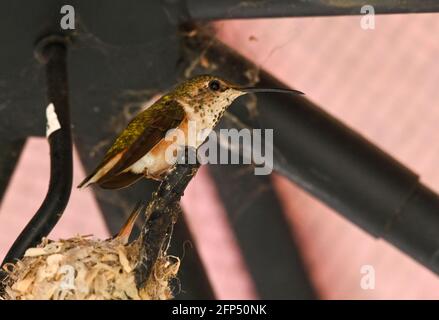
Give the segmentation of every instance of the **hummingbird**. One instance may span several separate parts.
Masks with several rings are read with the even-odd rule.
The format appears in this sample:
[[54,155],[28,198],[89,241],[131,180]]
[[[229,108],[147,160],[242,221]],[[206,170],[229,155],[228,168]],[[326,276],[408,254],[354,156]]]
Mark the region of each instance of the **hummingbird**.
[[[171,91],[165,94],[149,107],[135,116],[127,126],[115,140],[96,169],[79,184],[77,188],[84,188],[92,184],[96,184],[105,189],[118,189],[130,186],[143,177],[160,181],[175,163],[170,163],[166,157],[166,150],[175,142],[165,139],[168,130],[179,129],[187,136],[190,121],[196,124],[197,138],[190,146],[196,149],[206,140],[209,132],[214,129],[226,110],[236,98],[248,93],[267,92],[275,92],[299,94],[304,94],[298,90],[287,89],[246,87],[237,85],[215,76],[209,75],[200,75],[187,80],[178,85]],[[205,134],[198,135],[201,131]]]

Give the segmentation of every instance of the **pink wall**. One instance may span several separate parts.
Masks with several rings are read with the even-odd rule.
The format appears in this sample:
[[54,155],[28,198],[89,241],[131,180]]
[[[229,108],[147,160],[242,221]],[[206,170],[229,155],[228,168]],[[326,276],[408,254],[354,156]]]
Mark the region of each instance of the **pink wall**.
[[[439,43],[437,39],[439,32],[439,15],[425,14],[421,15],[378,16],[375,30],[364,31],[360,28],[359,17],[283,19],[220,22],[216,24],[220,38],[288,84],[305,92],[309,98],[358,131],[421,175],[424,182],[439,192],[439,131],[437,127],[439,120]],[[439,298],[439,280],[436,276],[383,241],[374,239],[321,204],[281,177],[274,175],[273,179],[313,280],[321,296],[326,299],[378,299]],[[207,171],[202,169],[189,187],[183,200],[189,223],[215,290],[220,298],[253,298],[257,296],[215,190]],[[2,256],[30,217],[37,209],[46,191],[48,179],[48,144],[41,138],[29,139],[0,210],[0,255]],[[108,234],[90,190],[80,192],[75,189],[66,212],[51,236],[55,238],[91,233],[105,238]],[[364,290],[360,288],[361,265],[372,265],[376,272],[376,289]],[[86,175],[75,156],[75,185]]]

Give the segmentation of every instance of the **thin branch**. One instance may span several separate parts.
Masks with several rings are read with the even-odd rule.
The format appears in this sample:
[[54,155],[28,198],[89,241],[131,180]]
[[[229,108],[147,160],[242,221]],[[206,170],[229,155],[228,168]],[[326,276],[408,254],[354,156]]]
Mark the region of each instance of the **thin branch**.
[[[138,287],[142,288],[148,279],[155,264],[160,255],[166,251],[168,246],[169,240],[172,235],[173,227],[181,211],[179,202],[187,186],[198,170],[199,163],[192,164],[182,163],[176,165],[171,172],[169,172],[156,191],[153,196],[145,211],[147,219],[142,228],[141,233],[137,241],[140,241],[140,253],[139,262],[136,268],[136,282]],[[184,155],[185,159],[190,159],[188,155],[196,150],[191,149],[186,149]]]

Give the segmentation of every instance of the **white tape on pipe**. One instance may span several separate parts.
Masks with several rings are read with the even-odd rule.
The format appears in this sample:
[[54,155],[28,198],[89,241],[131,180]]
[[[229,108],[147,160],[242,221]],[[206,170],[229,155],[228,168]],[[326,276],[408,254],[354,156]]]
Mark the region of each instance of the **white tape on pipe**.
[[46,117],[47,121],[46,128],[46,136],[47,138],[54,132],[62,128],[61,127],[57,115],[55,111],[55,108],[53,103],[51,103],[47,106],[46,111]]

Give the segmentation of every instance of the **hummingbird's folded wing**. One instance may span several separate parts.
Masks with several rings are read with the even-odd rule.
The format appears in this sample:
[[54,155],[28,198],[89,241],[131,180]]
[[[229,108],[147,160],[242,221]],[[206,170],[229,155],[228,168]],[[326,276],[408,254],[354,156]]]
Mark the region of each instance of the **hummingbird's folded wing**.
[[[185,112],[183,106],[177,101],[170,99],[164,99],[162,98],[147,109],[135,117],[129,124],[125,130],[121,133],[107,153],[103,161],[94,172],[82,182],[79,186],[85,185],[109,163],[117,157],[119,159],[95,181],[103,187],[112,185],[117,175],[125,179],[124,171],[144,156],[157,144],[165,138],[167,131],[176,128],[181,124],[185,117]],[[136,181],[135,177],[130,177],[130,180]]]

